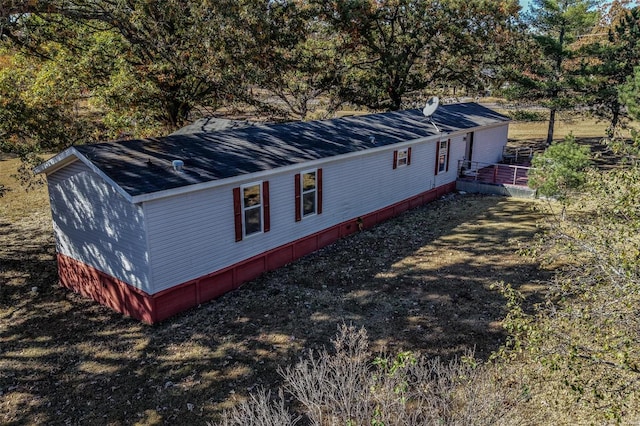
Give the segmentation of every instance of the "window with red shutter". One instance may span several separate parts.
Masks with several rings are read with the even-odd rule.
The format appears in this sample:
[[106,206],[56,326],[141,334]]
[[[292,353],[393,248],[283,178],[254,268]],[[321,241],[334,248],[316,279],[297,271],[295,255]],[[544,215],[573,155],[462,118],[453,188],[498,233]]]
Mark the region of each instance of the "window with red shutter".
[[270,232],[270,213],[269,190],[269,182],[264,180],[262,184],[263,216],[263,232]]
[[438,141],[436,144],[436,166],[435,173],[436,175],[440,173],[447,172],[449,168],[450,140],[445,141]]
[[296,174],[294,178],[295,198],[294,197],[295,217],[295,222],[301,221],[302,217],[301,210],[301,174]]
[[269,186],[267,181],[246,184],[233,189],[233,193],[235,236],[236,241],[240,241],[245,237],[269,231],[270,225],[269,200]]

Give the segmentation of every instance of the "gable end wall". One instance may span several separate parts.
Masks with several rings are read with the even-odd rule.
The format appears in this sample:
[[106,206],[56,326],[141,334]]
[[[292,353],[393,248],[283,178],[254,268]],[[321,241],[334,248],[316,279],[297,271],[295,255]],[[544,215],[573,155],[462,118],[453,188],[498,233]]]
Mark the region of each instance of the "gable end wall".
[[55,239],[58,253],[92,267],[146,292],[150,290],[149,272],[144,220],[141,208],[128,202],[112,187],[80,161],[77,161],[47,176]]

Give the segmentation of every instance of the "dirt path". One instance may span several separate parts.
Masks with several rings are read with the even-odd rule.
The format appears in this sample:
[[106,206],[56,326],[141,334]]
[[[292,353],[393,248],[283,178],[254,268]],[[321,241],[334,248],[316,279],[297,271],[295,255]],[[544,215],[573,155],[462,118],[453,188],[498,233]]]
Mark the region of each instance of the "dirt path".
[[410,350],[445,357],[457,356],[474,347],[477,358],[484,359],[504,341],[500,323],[505,313],[504,299],[489,286],[500,279],[529,293],[534,301],[544,275],[532,262],[518,254],[518,249],[534,235],[539,214],[532,210],[532,203],[498,197],[454,196],[407,213],[370,230],[357,234],[256,280],[219,299],[153,327],[139,324],[56,286],[53,244],[47,220],[28,220],[0,225],[0,424],[78,424],[89,425],[162,424],[201,424],[258,386],[274,388],[281,382],[276,368],[293,363],[307,350],[329,346],[339,324],[344,322],[366,327],[374,349],[388,351]]

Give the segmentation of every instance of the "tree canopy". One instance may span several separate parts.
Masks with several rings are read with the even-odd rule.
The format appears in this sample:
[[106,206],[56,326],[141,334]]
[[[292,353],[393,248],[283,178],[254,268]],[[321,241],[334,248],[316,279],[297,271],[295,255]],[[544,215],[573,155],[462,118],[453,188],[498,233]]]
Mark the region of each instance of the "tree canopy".
[[[46,148],[126,135],[142,136],[168,132],[198,115],[224,110],[263,115],[278,119],[307,118],[318,109],[328,114],[344,102],[378,110],[399,109],[405,103],[434,93],[439,86],[452,84],[479,90],[497,73],[498,64],[504,60],[519,9],[516,0],[493,1],[473,0],[468,2],[399,0],[343,0],[329,3],[313,0],[280,1],[258,0],[223,1],[131,0],[44,0],[35,2],[5,2],[0,9],[0,40],[6,60],[17,73],[29,72],[26,62],[57,68],[60,80],[76,83],[72,90],[64,90],[67,110],[48,111],[59,115],[36,125],[28,119],[29,110],[18,110],[15,102],[11,104],[14,129],[23,126],[33,128],[29,137],[37,145],[36,128],[44,125],[66,127],[62,116],[75,109],[77,118],[91,118],[90,135],[53,138]],[[59,51],[72,60],[64,68]]]
[[607,13],[602,16],[600,25],[596,26],[589,36],[589,43],[581,48],[583,58],[582,63],[581,75],[586,81],[581,91],[589,108],[597,116],[606,120],[610,123],[609,132],[612,136],[619,127],[626,126],[628,119],[627,111],[620,99],[620,88],[633,73],[634,67],[640,65],[640,10],[636,7],[628,9],[628,2],[615,1],[609,7]]
[[498,62],[498,55],[509,42],[508,32],[512,30],[519,8],[516,1],[485,2],[473,0],[465,2],[445,1],[386,0],[382,1],[342,0],[326,3],[323,9],[325,18],[330,25],[347,39],[351,53],[348,72],[343,76],[340,95],[348,101],[375,109],[400,109],[406,96],[438,85],[455,83],[464,87],[479,88],[482,75]]
[[[637,132],[631,142],[613,137],[606,141],[618,157],[616,167],[605,169],[591,169],[579,175],[572,173],[585,163],[586,147],[582,153],[576,143],[552,145],[545,157],[552,160],[546,170],[546,180],[551,182],[563,167],[567,178],[557,181],[575,189],[565,193],[560,216],[557,205],[550,203],[544,206],[548,219],[537,243],[526,253],[536,257],[544,265],[552,265],[555,279],[548,281],[548,295],[528,314],[512,292],[505,292],[515,302],[505,322],[511,337],[503,353],[513,360],[526,363],[532,383],[550,383],[553,393],[559,397],[554,403],[558,410],[592,412],[590,420],[600,423],[617,423],[634,422],[637,417],[637,395],[640,390],[640,357],[637,349],[640,345],[640,318],[637,314],[637,307],[640,302],[640,164],[640,140]],[[638,104],[640,89],[640,68],[621,89],[621,102],[627,106],[630,117],[635,120],[640,119]],[[532,397],[541,407],[549,402],[538,388],[539,396]],[[561,157],[563,165],[555,169],[552,157]],[[544,183],[545,176],[538,176]]]
[[[4,94],[0,113],[4,120],[0,133],[2,150],[19,151],[21,146],[54,150],[76,143],[123,137],[165,134],[198,117],[218,113],[260,117],[272,120],[303,119],[329,116],[344,104],[376,110],[393,110],[411,106],[450,87],[463,88],[472,94],[481,94],[490,89],[500,89],[521,100],[531,99],[550,109],[549,142],[552,138],[556,111],[583,105],[608,115],[614,124],[627,110],[620,108],[618,88],[637,65],[637,12],[619,0],[604,19],[592,0],[535,0],[527,14],[522,15],[517,1],[391,0],[301,0],[283,1],[261,0],[182,1],[174,0],[44,0],[29,2],[4,1],[0,7],[1,90]],[[610,28],[610,38],[595,36]]]
[[542,153],[534,155],[532,162],[532,169],[529,174],[529,185],[537,190],[540,195],[551,197],[566,198],[572,190],[578,189],[585,181],[586,177],[585,172],[590,163],[590,150],[588,146],[578,145],[573,135],[568,135],[563,142],[554,143]]

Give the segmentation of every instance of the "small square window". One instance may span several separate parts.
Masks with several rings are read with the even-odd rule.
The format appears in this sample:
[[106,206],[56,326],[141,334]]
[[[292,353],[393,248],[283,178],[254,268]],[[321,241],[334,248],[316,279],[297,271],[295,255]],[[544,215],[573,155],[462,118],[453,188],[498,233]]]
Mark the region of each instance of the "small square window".
[[408,150],[406,149],[400,149],[402,150],[398,150],[397,157],[397,165],[398,167],[402,166],[406,166],[408,163]]

